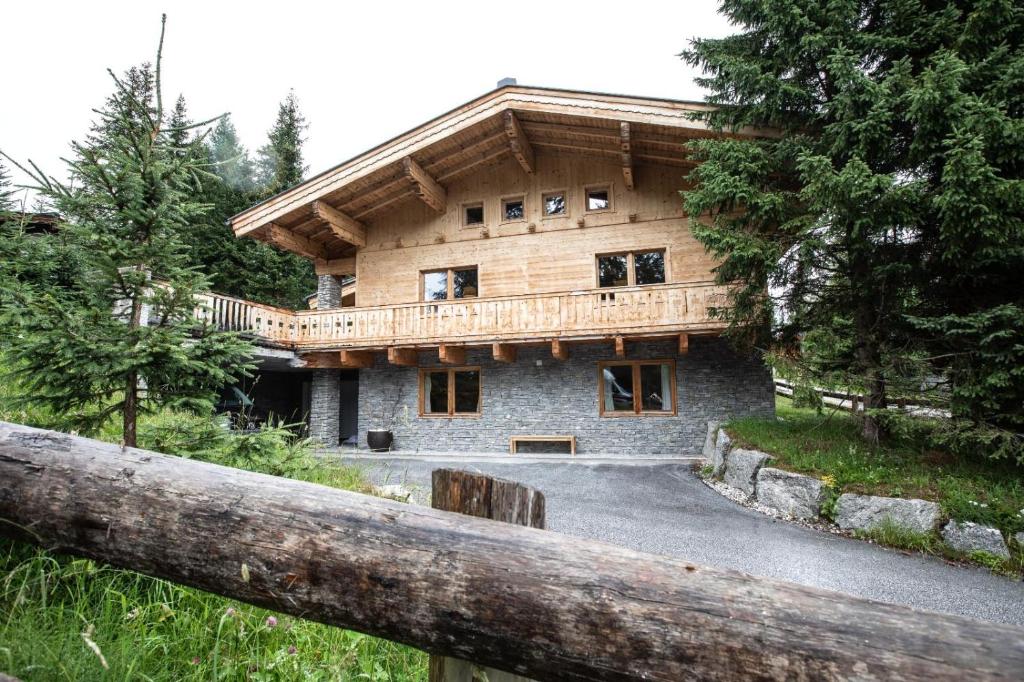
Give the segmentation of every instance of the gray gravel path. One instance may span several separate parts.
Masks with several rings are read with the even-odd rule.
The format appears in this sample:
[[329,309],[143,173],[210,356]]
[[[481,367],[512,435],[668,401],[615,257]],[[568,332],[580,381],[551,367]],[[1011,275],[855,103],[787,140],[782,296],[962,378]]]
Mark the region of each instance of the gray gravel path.
[[419,501],[429,503],[430,471],[448,466],[487,473],[533,486],[546,494],[548,527],[553,531],[610,542],[645,552],[676,556],[697,562],[839,591],[881,601],[1009,623],[1024,625],[1024,584],[981,569],[951,565],[939,559],[900,552],[767,517],[725,499],[704,485],[685,462],[644,466],[544,462],[527,464],[361,460],[349,462],[364,469],[375,484],[404,483],[414,486]]

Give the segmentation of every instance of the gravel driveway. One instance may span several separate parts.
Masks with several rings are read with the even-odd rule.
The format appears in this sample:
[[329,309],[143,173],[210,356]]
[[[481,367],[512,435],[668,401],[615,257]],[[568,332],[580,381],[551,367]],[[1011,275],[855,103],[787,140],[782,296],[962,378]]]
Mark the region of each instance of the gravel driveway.
[[551,462],[531,463],[452,462],[404,460],[360,460],[348,462],[364,469],[374,483],[405,483],[414,487],[418,500],[429,504],[430,472],[436,468],[450,467],[482,472],[533,486],[546,494],[548,528],[558,532],[610,542],[645,552],[676,556],[696,562],[848,593],[867,598],[991,620],[1024,625],[1024,583],[994,575],[984,569],[955,566],[935,558],[907,554],[766,517],[727,500],[705,486],[686,463],[667,463],[648,466]]

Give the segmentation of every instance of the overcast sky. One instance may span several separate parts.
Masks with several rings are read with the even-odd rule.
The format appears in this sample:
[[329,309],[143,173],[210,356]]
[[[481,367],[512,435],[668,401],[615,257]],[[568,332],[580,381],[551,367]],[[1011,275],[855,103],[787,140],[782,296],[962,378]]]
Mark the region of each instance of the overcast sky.
[[293,87],[309,124],[305,156],[312,175],[492,89],[501,77],[514,77],[521,84],[700,100],[703,93],[691,82],[695,73],[676,56],[693,36],[722,36],[732,31],[712,0],[585,2],[386,2],[279,1],[221,2],[214,0],[33,2],[4,2],[0,10],[0,57],[5,78],[0,116],[0,148],[19,160],[31,158],[49,173],[64,176],[60,160],[72,139],[80,139],[113,85],[105,69],[118,72],[155,57],[161,11],[169,13],[164,55],[164,95],[170,101],[183,92],[194,118],[206,118],[229,110],[245,145],[252,150],[263,144],[281,98]]

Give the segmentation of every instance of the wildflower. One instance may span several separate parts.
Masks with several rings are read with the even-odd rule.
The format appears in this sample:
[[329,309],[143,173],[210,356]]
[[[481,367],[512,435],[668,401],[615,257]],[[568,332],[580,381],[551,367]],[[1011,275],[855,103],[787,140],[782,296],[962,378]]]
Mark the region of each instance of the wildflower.
[[266,620],[266,624],[268,628],[273,628],[277,626],[278,622],[275,616],[268,616]]
[[234,617],[235,613],[236,615],[236,610],[232,607],[228,607],[225,612],[225,615],[229,617]]
[[192,658],[191,663],[193,665],[198,665],[200,662],[200,657],[196,656]]
[[826,474],[828,475],[823,476],[821,480],[825,486],[830,488],[834,488],[836,484],[836,480],[834,476],[830,474]]
[[287,650],[288,654],[290,655],[294,655],[297,653],[297,649],[294,645],[290,645]]

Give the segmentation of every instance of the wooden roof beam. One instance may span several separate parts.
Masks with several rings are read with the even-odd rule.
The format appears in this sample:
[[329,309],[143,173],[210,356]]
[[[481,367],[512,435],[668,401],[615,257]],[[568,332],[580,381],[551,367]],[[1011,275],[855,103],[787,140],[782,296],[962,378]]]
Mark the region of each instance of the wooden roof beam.
[[392,365],[410,367],[418,367],[418,355],[416,349],[412,348],[403,348],[391,346],[387,351],[388,362]]
[[374,354],[369,351],[341,350],[339,354],[341,368],[348,368],[359,369],[372,368],[374,365]]
[[513,111],[509,110],[504,113],[505,130],[511,152],[526,173],[532,175],[536,169],[534,150]]
[[515,363],[517,356],[517,349],[515,345],[504,343],[494,343],[492,346],[492,353],[495,361],[503,363]]
[[266,230],[266,241],[281,249],[292,252],[311,260],[327,259],[327,253],[324,246],[307,238],[294,234],[274,223],[268,223]]
[[319,199],[312,203],[313,212],[316,216],[327,224],[334,236],[357,247],[362,247],[366,245],[366,229],[364,225]]
[[403,172],[414,192],[422,201],[435,211],[439,213],[444,213],[446,206],[446,190],[432,177],[411,157],[405,157],[402,161]]
[[317,275],[325,275],[344,276],[356,274],[356,257],[346,257],[348,258],[328,259],[317,259],[315,262],[315,271]]
[[631,151],[631,139],[630,124],[627,122],[620,122],[620,140],[622,169],[625,185],[628,190],[634,190],[634,182],[633,161]]

